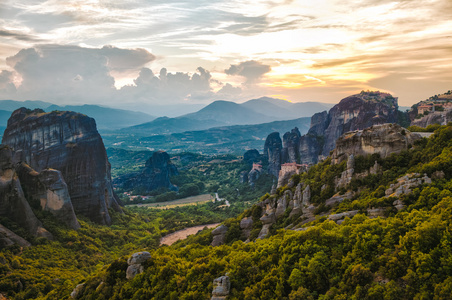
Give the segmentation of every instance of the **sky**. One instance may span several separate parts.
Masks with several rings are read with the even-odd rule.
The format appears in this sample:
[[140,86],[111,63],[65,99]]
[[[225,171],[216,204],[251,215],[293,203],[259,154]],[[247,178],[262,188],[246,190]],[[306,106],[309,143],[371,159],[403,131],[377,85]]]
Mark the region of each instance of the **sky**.
[[98,104],[124,108],[145,105],[162,105],[208,103],[217,100],[243,101],[264,96],[269,96],[295,102],[315,101],[333,103],[362,90],[377,90],[389,92],[398,97],[400,106],[410,106],[433,95],[452,90],[452,0],[397,1],[383,0],[301,0],[297,1],[173,0],[83,0],[75,1],[1,0],[0,5],[0,99],[29,100],[41,100],[59,104]]

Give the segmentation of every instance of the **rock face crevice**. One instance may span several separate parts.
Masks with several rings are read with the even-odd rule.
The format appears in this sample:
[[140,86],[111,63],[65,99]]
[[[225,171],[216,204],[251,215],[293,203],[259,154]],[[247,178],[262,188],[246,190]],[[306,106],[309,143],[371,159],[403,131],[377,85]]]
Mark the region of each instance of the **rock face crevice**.
[[110,167],[103,142],[97,130],[95,120],[89,117],[75,112],[64,112],[56,111],[49,113],[39,110],[30,110],[23,108],[15,110],[8,121],[8,125],[3,136],[2,142],[15,150],[14,162],[24,162],[38,172],[48,169],[60,170],[67,185],[70,197],[76,214],[84,215],[96,223],[110,225],[111,219],[108,211],[108,207],[120,211],[119,200],[113,190],[111,180]]

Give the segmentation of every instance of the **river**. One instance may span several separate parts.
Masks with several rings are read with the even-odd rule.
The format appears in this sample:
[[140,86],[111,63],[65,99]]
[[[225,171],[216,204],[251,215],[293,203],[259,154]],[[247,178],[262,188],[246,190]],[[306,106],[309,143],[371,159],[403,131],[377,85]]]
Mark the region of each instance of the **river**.
[[187,238],[190,235],[195,234],[200,230],[204,229],[205,227],[209,228],[213,228],[219,225],[221,223],[213,223],[215,224],[200,225],[183,229],[167,235],[161,238],[160,243],[160,245],[171,245],[177,241],[183,239]]

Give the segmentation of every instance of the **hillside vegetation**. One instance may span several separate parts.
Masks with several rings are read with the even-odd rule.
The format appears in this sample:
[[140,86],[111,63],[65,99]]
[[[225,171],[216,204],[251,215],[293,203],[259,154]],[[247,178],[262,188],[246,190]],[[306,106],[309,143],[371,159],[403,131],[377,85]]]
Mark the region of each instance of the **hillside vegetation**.
[[[119,259],[97,275],[86,280],[82,299],[210,299],[213,279],[228,273],[231,281],[230,299],[450,299],[452,286],[452,125],[439,127],[431,138],[419,141],[410,150],[382,159],[375,156],[356,158],[356,168],[364,169],[377,158],[383,168],[383,176],[370,175],[358,182],[354,181],[346,188],[358,191],[354,199],[340,203],[329,213],[355,209],[360,212],[352,218],[348,218],[340,225],[320,215],[323,211],[317,211],[318,216],[315,221],[302,225],[305,229],[300,231],[284,230],[284,226],[293,220],[286,218],[274,225],[269,238],[249,243],[241,242],[238,223],[243,216],[259,216],[256,206],[236,218],[224,222],[230,229],[226,237],[227,244],[216,247],[209,246],[212,238],[208,230],[170,247],[164,247],[151,251],[152,258],[146,263],[144,272],[131,280],[125,280],[126,256]],[[400,197],[407,206],[399,212],[391,205],[395,198],[385,198],[384,190],[398,178],[408,173],[424,173],[433,178],[432,184],[420,185],[409,194]],[[341,165],[332,166],[329,159],[312,168],[309,172],[298,176],[298,180],[311,180],[312,184],[321,186],[341,171]],[[382,207],[387,209],[384,217],[371,218],[366,215],[366,208]],[[320,206],[329,193],[313,187],[313,198]]]

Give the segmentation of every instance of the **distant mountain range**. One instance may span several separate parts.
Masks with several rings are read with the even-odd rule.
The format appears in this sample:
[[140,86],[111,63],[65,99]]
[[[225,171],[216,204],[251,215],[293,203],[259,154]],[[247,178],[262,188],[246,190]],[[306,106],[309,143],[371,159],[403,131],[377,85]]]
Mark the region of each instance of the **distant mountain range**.
[[112,129],[113,130],[146,122],[148,122],[155,119],[155,117],[141,112],[137,112],[94,105],[85,105],[59,106],[51,103],[40,101],[29,101],[0,100],[0,107],[2,110],[0,113],[0,126],[5,123],[5,127],[8,119],[11,114],[11,112],[21,107],[25,107],[31,109],[39,108],[44,110],[47,112],[58,110],[64,111],[66,110],[78,112],[86,115],[95,119],[99,130]]
[[102,135],[106,147],[113,147],[127,149],[139,150],[148,149],[152,151],[162,149],[169,152],[179,152],[188,151],[206,154],[231,153],[242,153],[249,149],[255,148],[262,152],[265,139],[270,131],[286,132],[295,127],[298,127],[302,135],[308,131],[310,124],[310,118],[305,117],[293,120],[281,121],[276,121],[268,123],[249,125],[240,125],[216,127],[204,130],[195,130],[169,134],[163,134],[144,137],[138,139],[135,135],[124,133],[118,134],[114,132],[110,133],[105,133]]
[[12,112],[13,111],[21,107],[25,107],[31,109],[35,109],[37,108],[44,109],[54,104],[51,103],[37,100],[16,101],[14,100],[0,100],[0,109]]
[[275,121],[290,120],[297,119],[301,117],[309,117],[315,113],[329,109],[333,105],[315,102],[293,103],[278,99],[263,97],[265,98],[253,99],[241,104],[233,102],[220,100],[213,102],[205,107],[196,112],[187,114],[174,118],[158,118],[150,122],[122,129],[120,133],[127,133],[148,136],[162,134],[179,133],[188,131],[203,130],[215,127],[234,125],[240,125],[261,124]]
[[234,102],[220,100],[211,103],[202,109],[194,113],[187,114],[182,117],[200,121],[215,120],[224,124],[233,125],[258,124],[264,123],[277,120],[278,118],[271,115],[266,115],[258,112],[252,108],[248,108],[242,104],[238,104]]
[[298,118],[305,117],[310,117],[314,114],[326,110],[328,110],[335,105],[330,103],[308,102],[304,102],[294,103],[279,99],[267,97],[261,97],[263,98],[253,99],[248,101],[241,104],[241,106],[251,109],[257,112],[265,115],[272,116],[279,120],[285,119],[285,120]]
[[66,106],[51,105],[44,110],[49,111],[58,110],[67,111],[65,110],[79,112],[95,119],[97,126],[99,130],[112,129],[118,129],[154,120],[156,117],[149,115],[145,113],[126,110],[118,109],[95,105]]
[[[314,113],[329,109],[333,105],[314,102],[294,103],[274,98],[265,97],[257,99],[253,99],[240,104],[234,102],[218,100],[196,111],[175,118],[165,117],[156,118],[146,113],[94,105],[74,105],[62,106],[42,101],[26,101],[0,100],[0,127],[5,126],[11,112],[21,107],[33,109],[40,108],[48,112],[55,110],[68,110],[78,112],[89,116],[95,119],[99,130],[103,133],[110,130],[118,130],[122,128],[121,133],[134,134],[142,136],[177,133],[188,131],[203,130],[211,128],[232,125],[239,125],[260,124],[282,120],[291,120],[303,117],[309,117]],[[188,111],[201,106],[191,105]],[[180,108],[189,107],[181,104]],[[168,105],[168,112],[172,114]]]

